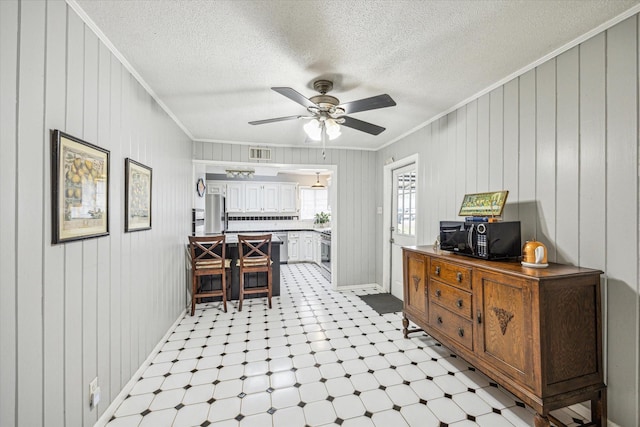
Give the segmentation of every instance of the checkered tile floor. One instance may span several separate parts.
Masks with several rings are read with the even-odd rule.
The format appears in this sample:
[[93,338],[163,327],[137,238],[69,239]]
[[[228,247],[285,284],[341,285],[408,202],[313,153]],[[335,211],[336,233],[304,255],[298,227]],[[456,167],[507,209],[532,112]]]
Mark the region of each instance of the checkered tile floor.
[[[185,316],[111,418],[108,427],[161,426],[278,427],[331,426],[356,427],[533,426],[533,411],[426,335],[414,334],[413,338],[403,339],[401,329],[401,313],[379,315],[361,300],[358,295],[376,293],[375,289],[334,292],[318,267],[311,264],[281,265],[281,296],[273,299],[273,309],[268,309],[264,298],[246,300],[242,312],[236,311],[237,302],[232,302],[225,314],[217,303],[199,304],[195,316]],[[566,409],[553,414],[568,426],[578,426],[585,422],[575,413]]]

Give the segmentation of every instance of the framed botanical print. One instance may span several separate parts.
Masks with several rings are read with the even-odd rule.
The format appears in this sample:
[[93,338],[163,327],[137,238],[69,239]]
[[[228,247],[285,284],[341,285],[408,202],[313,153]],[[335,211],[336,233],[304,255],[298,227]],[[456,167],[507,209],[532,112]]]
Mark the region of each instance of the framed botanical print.
[[151,229],[152,209],[152,168],[144,165],[129,158],[125,158],[125,232],[139,231]]
[[71,241],[109,235],[109,151],[58,130],[51,130],[52,174],[52,243],[56,244]]

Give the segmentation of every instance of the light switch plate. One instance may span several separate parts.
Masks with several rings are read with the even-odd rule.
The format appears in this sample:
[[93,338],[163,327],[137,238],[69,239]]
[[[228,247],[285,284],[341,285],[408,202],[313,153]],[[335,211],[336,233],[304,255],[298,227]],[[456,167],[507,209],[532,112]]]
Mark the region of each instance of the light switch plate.
[[92,408],[96,406],[100,399],[100,389],[98,385],[98,379],[97,377],[89,383],[89,404],[90,408]]

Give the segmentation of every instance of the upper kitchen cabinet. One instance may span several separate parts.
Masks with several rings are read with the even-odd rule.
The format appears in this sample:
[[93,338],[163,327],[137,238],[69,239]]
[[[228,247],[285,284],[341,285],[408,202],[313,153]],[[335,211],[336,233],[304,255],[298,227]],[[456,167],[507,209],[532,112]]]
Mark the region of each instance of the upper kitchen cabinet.
[[226,211],[229,213],[241,213],[245,212],[245,183],[227,183],[226,200]]
[[297,183],[284,183],[280,185],[280,212],[293,213],[298,211],[297,204],[298,206],[298,187]]
[[297,183],[272,183],[250,182],[243,183],[235,182],[227,182],[226,198],[227,213],[296,213],[298,196],[297,191],[298,187]]
[[245,212],[252,213],[260,213],[264,211],[264,192],[263,194],[264,185],[260,183],[246,183],[244,187],[245,189]]
[[207,181],[206,186],[207,195],[208,194],[219,194],[224,196],[225,195],[226,187],[226,183],[223,181]]
[[281,188],[281,184],[274,183],[272,184],[264,184],[262,192],[263,194],[263,202],[264,212],[281,212],[280,196]]

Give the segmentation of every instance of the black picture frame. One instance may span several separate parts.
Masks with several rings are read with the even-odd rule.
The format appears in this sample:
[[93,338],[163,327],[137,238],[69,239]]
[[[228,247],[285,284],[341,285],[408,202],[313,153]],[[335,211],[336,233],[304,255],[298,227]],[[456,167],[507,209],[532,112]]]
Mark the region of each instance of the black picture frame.
[[152,228],[152,168],[147,166],[132,159],[126,157],[125,162],[125,232],[130,232],[148,230]]
[[109,186],[110,152],[105,149],[68,134],[56,129],[50,131],[51,137],[52,226],[52,244],[56,244],[109,235]]

